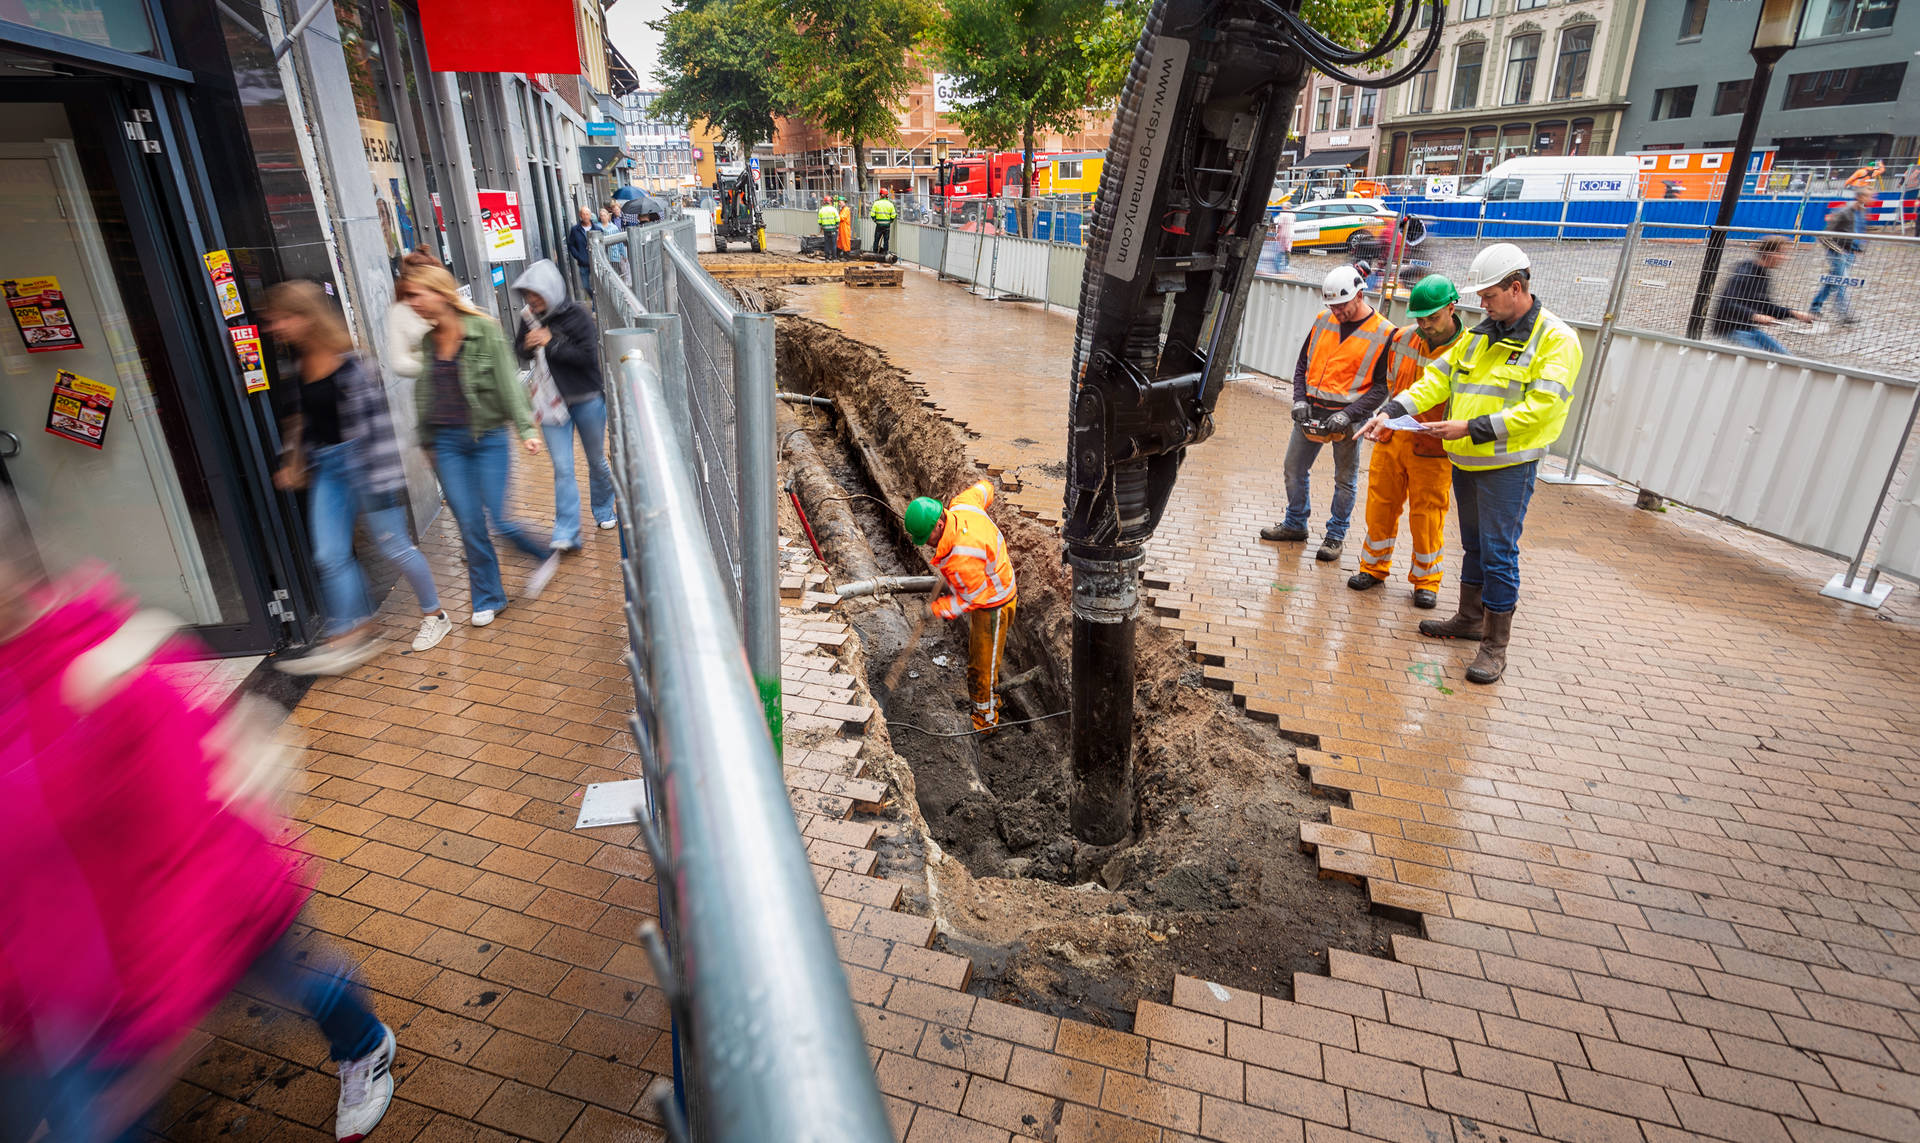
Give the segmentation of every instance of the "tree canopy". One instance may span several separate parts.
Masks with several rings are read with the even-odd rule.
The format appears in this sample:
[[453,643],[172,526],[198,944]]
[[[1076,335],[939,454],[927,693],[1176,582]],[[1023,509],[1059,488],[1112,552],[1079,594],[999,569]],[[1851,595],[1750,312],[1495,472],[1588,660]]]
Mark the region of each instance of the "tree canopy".
[[663,36],[659,59],[653,75],[664,91],[653,107],[662,117],[683,117],[689,121],[704,120],[723,138],[735,143],[745,155],[758,143],[773,139],[775,118],[787,103],[777,75],[777,26],[765,5],[757,0],[677,0],[671,9],[651,26]]
[[873,141],[891,142],[898,139],[897,109],[905,104],[910,89],[926,75],[913,52],[933,22],[934,11],[928,0],[764,0],[781,17],[778,52],[780,78],[798,116],[813,125],[849,141],[854,146],[856,169],[864,182],[866,144]]

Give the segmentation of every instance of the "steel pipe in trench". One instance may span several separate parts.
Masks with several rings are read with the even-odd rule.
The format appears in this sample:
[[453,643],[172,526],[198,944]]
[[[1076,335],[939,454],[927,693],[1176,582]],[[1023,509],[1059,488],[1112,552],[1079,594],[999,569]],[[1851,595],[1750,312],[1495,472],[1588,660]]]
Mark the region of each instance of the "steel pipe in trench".
[[856,597],[895,593],[917,593],[934,591],[940,584],[939,578],[931,576],[883,576],[870,579],[850,582],[836,589],[839,598],[843,600]]
[[1138,553],[1111,560],[1068,555],[1073,570],[1071,660],[1071,741],[1074,790],[1070,799],[1070,826],[1075,836],[1091,844],[1106,845],[1123,841],[1132,827],[1135,805],[1132,757],[1135,674],[1135,640],[1140,570],[1144,557]]

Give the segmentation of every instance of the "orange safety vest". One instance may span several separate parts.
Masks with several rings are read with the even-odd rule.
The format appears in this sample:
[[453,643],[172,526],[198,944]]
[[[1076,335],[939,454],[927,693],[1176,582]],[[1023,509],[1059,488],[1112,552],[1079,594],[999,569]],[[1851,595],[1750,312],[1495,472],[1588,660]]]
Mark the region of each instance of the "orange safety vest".
[[[1445,351],[1446,347],[1430,347],[1416,325],[1395,329],[1388,346],[1390,395],[1397,395],[1409,388],[1420,379],[1429,363]],[[1412,451],[1416,456],[1443,457],[1447,454],[1440,439],[1420,434],[1409,434],[1413,436]],[[1450,401],[1443,401],[1415,417],[1423,423],[1433,423],[1446,419]]]
[[1368,388],[1376,364],[1386,348],[1395,327],[1375,310],[1344,340],[1340,335],[1340,323],[1324,310],[1316,319],[1312,328],[1307,373],[1307,390],[1312,399],[1328,405],[1348,405],[1358,399]]
[[1015,579],[1004,536],[985,511],[993,503],[994,491],[990,481],[980,481],[954,498],[944,514],[945,526],[930,563],[953,588],[953,595],[943,595],[933,603],[934,612],[943,619],[953,619],[968,611],[998,607],[1014,601]]

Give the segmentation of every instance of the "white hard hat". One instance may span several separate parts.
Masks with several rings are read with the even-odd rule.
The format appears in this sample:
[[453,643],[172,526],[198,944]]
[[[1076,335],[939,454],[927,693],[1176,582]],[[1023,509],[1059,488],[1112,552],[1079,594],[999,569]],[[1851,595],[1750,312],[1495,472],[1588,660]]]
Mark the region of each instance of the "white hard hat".
[[1343,265],[1335,268],[1328,273],[1323,283],[1322,292],[1323,301],[1329,305],[1334,305],[1346,302],[1360,295],[1364,288],[1364,280],[1360,273],[1351,265]]
[[1460,286],[1461,292],[1474,292],[1491,288],[1516,271],[1530,269],[1530,261],[1526,253],[1516,245],[1502,242],[1489,245],[1478,252],[1471,263],[1466,279]]

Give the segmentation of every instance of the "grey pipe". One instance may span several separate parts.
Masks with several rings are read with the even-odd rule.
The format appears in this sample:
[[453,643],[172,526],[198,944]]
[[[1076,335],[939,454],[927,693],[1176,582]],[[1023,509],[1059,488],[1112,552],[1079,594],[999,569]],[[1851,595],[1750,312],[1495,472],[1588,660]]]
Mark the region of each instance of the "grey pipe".
[[776,393],[776,397],[780,400],[796,404],[803,404],[826,407],[830,407],[834,404],[831,398],[782,391]]
[[662,798],[655,815],[665,828],[671,897],[690,1025],[683,1039],[704,1122],[694,1126],[698,1137],[728,1143],[782,1139],[813,1143],[887,1143],[893,1138],[835,945],[799,835],[721,574],[704,531],[681,425],[672,424],[654,372],[638,353],[617,362],[621,457],[636,543],[629,547],[641,637],[637,648],[651,702],[640,718],[652,726],[652,768]]
[[883,576],[875,578],[851,582],[840,586],[836,591],[840,599],[891,593],[908,593],[931,592],[939,588],[940,580],[932,576]]

